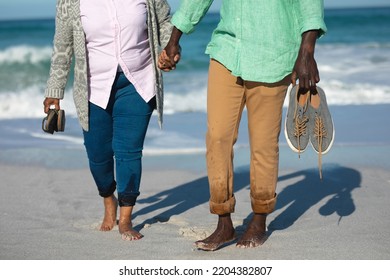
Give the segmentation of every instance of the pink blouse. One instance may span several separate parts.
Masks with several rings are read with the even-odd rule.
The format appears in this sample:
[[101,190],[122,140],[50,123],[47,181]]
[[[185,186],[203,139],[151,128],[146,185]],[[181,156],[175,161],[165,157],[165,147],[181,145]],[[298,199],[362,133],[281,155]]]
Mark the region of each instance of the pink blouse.
[[142,98],[147,102],[155,96],[155,78],[149,44],[147,25],[147,5],[146,0],[80,0],[80,7],[81,19],[86,38],[86,43],[88,58],[88,74],[90,91],[89,96],[90,102],[105,109],[109,100],[112,85],[116,75],[117,71],[123,71],[128,80],[133,84]]

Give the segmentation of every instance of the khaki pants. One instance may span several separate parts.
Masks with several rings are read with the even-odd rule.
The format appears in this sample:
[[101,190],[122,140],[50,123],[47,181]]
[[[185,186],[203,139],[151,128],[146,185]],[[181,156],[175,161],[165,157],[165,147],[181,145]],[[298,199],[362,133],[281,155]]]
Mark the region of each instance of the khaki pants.
[[279,154],[279,147],[278,143],[281,126],[282,108],[290,78],[287,77],[280,82],[273,84],[267,84],[256,82],[248,82],[234,76],[222,65],[214,60],[210,60],[207,107],[208,115],[208,129],[206,137],[207,154],[206,152],[208,174],[210,189],[210,213],[221,215],[234,212],[235,200],[233,190],[233,147],[237,139],[239,125],[244,106],[247,106],[248,120],[248,125],[251,155],[250,160],[250,189],[251,205],[254,213],[269,213],[273,211],[276,201],[276,185],[278,176]]

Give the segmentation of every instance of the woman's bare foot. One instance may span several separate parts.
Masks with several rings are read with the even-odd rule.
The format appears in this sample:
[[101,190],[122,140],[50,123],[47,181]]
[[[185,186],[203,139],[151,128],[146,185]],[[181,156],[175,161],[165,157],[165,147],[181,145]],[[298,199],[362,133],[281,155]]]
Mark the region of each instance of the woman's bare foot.
[[217,228],[210,236],[203,240],[195,241],[194,245],[199,249],[207,251],[215,251],[223,245],[235,239],[235,230],[233,226],[230,214],[225,215],[220,215],[218,219],[218,223]]
[[245,232],[239,240],[236,245],[237,247],[242,248],[252,248],[257,247],[261,245],[265,242],[267,238],[266,231],[266,214],[254,214],[250,223],[249,223]]
[[104,202],[105,212],[104,216],[103,221],[100,228],[101,231],[110,231],[114,227],[116,223],[117,211],[118,203],[116,198],[115,195],[110,195],[112,196],[106,197],[104,198]]
[[127,241],[138,240],[142,238],[144,236],[132,228],[131,216],[133,208],[133,206],[123,206],[121,207],[120,208],[120,216],[118,226],[122,239]]

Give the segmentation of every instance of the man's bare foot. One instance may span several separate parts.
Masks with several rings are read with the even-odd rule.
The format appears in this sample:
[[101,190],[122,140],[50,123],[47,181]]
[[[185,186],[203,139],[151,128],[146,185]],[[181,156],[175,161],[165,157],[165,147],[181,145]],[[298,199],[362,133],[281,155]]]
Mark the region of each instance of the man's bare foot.
[[267,238],[266,229],[266,214],[254,214],[253,218],[252,219],[248,225],[246,230],[237,243],[236,246],[240,248],[252,248],[257,247],[261,245],[265,242]]
[[225,215],[220,215],[218,219],[218,223],[217,228],[210,236],[203,240],[195,241],[194,245],[199,249],[207,251],[215,251],[223,245],[235,239],[235,230],[233,226],[230,214]]
[[117,211],[118,203],[116,198],[115,195],[110,195],[112,196],[106,197],[104,198],[104,202],[105,212],[104,216],[103,221],[100,228],[101,231],[110,231],[114,227],[116,223]]
[[127,241],[138,240],[140,239],[144,236],[137,231],[133,229],[131,220],[131,216],[133,208],[132,206],[123,206],[121,207],[120,208],[120,216],[118,226],[122,239]]

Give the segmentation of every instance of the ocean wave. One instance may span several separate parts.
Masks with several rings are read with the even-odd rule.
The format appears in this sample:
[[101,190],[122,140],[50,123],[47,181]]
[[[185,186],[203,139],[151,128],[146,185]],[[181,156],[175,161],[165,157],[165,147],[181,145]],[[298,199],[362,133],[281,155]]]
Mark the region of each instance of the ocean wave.
[[40,132],[38,133],[33,132],[35,133],[31,133],[31,136],[35,138],[49,140],[62,141],[65,143],[72,144],[78,146],[82,146],[84,142],[83,138],[81,137],[73,136],[62,134],[57,133],[52,135],[50,134]]
[[[332,44],[319,45],[316,51],[316,58],[320,74],[321,81],[318,85],[325,90],[329,105],[354,105],[377,104],[390,104],[390,81],[387,76],[390,71],[390,48],[385,48],[383,43],[377,45],[366,43],[368,44],[336,46]],[[43,114],[43,100],[51,54],[51,46],[37,47],[26,45],[19,45],[0,51],[0,66],[6,63],[21,64],[16,67],[16,73],[9,72],[6,67],[2,67],[3,71],[0,81],[0,119],[29,118],[41,118]],[[165,91],[164,114],[172,114],[187,112],[207,112],[207,67],[184,70],[179,67],[174,72],[164,74],[164,85]],[[61,101],[61,107],[66,110],[68,116],[77,116],[73,101],[71,88],[67,88],[64,100]],[[11,78],[20,81],[17,83],[10,83]],[[284,105],[287,106],[287,97]],[[32,67],[29,63],[35,63]]]
[[327,83],[330,81],[336,80],[340,81],[344,84],[352,85],[361,84],[371,84],[374,88],[379,87],[383,89],[390,86],[390,81],[388,78],[388,74],[390,71],[390,48],[386,49],[382,47],[378,48],[369,47],[366,43],[361,45],[354,45],[339,47],[329,45],[320,47],[316,52],[316,58],[320,74],[321,80]]
[[[14,92],[10,91],[6,92],[0,92],[0,119],[10,119],[33,118],[40,118],[44,116],[43,107],[44,94],[44,90],[41,86],[33,85],[19,92]],[[67,98],[61,101],[61,108],[66,110],[67,115],[76,116],[76,112],[72,97],[71,92],[67,91],[65,94]]]
[[[376,85],[368,83],[346,83],[336,79],[322,79],[318,85],[324,89],[327,99],[329,105],[355,105],[378,104],[390,104],[390,86]],[[32,86],[20,92],[0,92],[0,119],[35,118],[40,118],[44,115],[42,103],[44,99],[44,95],[42,87],[38,86]],[[186,112],[206,112],[207,94],[206,86],[190,91],[185,94],[178,92],[167,91],[165,97],[164,114],[172,114]],[[75,117],[76,113],[70,88],[65,94],[65,98],[61,102],[61,108],[66,110],[67,115]],[[287,97],[284,106],[287,106]]]
[[47,46],[41,47],[26,45],[19,45],[15,46],[0,50],[0,65],[3,64],[17,63],[21,64],[28,63],[33,64],[50,61],[51,56],[52,52],[52,46]]
[[350,49],[352,48],[373,49],[389,49],[390,47],[390,42],[380,42],[372,41],[356,43],[352,44],[349,42],[327,42],[323,43],[320,38],[317,45],[316,44],[316,49],[328,49],[332,50],[340,48],[346,48]]
[[372,84],[364,83],[358,83],[354,84],[348,83],[344,83],[339,80],[334,79],[330,80],[323,81],[318,84],[325,92],[327,100],[328,105],[365,105],[386,104],[390,104],[390,86],[373,86]]
[[165,114],[172,114],[180,112],[206,112],[207,96],[207,91],[206,87],[202,87],[204,88],[199,88],[195,90],[191,90],[191,91],[185,94],[180,94],[171,92],[165,93],[164,109]]

